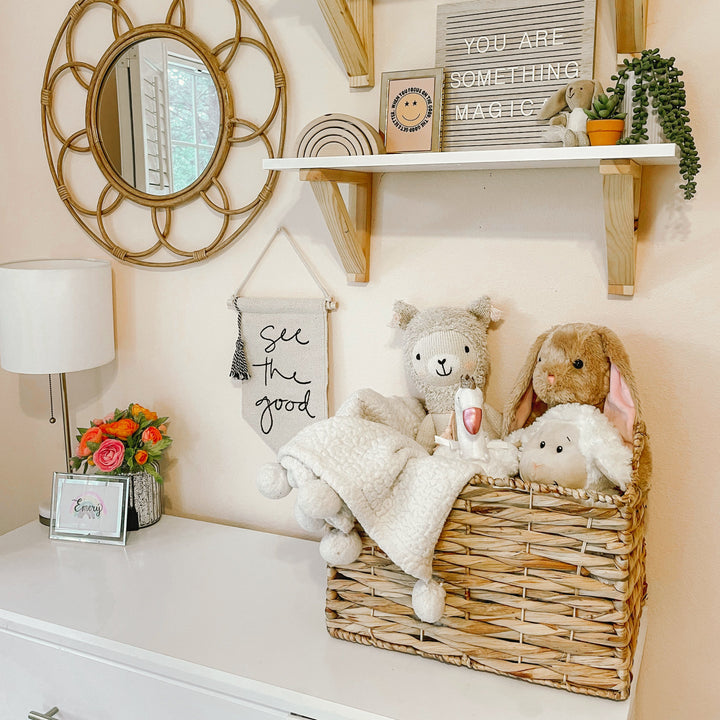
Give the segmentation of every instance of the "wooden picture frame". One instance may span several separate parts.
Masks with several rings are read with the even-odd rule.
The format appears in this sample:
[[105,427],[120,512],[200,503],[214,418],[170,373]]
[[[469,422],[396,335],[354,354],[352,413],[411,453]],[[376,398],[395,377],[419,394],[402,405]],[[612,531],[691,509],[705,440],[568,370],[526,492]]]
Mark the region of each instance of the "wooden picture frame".
[[440,145],[440,126],[442,114],[443,68],[432,68],[410,71],[387,72],[382,74],[381,89],[380,119],[379,126],[384,138],[387,153],[439,151]]
[[127,513],[129,489],[129,477],[125,475],[90,475],[56,472],[53,476],[53,481],[49,538],[54,539],[125,545],[127,529]]

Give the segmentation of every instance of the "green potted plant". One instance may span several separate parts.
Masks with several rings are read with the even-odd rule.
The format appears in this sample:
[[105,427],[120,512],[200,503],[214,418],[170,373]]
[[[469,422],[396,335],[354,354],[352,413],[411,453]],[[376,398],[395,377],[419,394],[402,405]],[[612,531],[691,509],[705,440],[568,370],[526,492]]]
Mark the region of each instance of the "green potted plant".
[[616,94],[609,95],[601,94],[593,102],[591,108],[583,110],[588,117],[586,129],[591,145],[605,145],[616,144],[622,136],[624,129],[626,113],[622,111],[622,95]]
[[689,120],[689,112],[686,107],[686,97],[684,82],[680,80],[683,74],[675,65],[675,57],[663,58],[658,49],[643,50],[639,57],[624,60],[623,65],[612,79],[615,83],[614,88],[608,88],[608,92],[624,97],[629,83],[632,88],[632,122],[628,135],[620,140],[620,144],[635,144],[649,141],[648,123],[655,115],[666,141],[677,144],[680,152],[679,170],[684,182],[679,185],[686,199],[692,199],[696,190],[695,178],[701,167]]

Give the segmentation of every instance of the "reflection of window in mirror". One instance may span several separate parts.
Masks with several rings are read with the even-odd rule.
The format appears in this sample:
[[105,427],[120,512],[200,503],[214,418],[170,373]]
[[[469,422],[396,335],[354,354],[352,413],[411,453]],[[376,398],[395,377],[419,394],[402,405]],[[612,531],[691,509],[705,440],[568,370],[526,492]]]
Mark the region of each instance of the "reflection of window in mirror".
[[181,42],[168,38],[153,38],[141,41],[128,48],[116,61],[104,81],[99,100],[98,114],[102,146],[108,160],[125,181],[139,191],[154,195],[165,195],[179,192],[193,183],[203,172],[211,160],[220,130],[220,110],[216,87],[206,67],[190,48]]
[[210,75],[203,63],[185,56],[169,53],[167,71],[170,112],[170,125],[173,193],[188,186],[201,174],[210,162],[217,140],[220,125],[219,106],[216,88]]

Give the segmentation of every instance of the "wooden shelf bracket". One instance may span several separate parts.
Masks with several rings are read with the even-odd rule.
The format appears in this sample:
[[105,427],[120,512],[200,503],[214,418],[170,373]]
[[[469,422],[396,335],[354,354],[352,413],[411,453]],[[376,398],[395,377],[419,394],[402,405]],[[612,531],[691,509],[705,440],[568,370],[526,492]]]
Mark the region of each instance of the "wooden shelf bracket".
[[645,49],[646,35],[647,11],[648,0],[615,0],[616,12],[616,37],[617,51],[618,55],[638,53]]
[[[300,181],[309,181],[339,255],[349,282],[365,283],[369,281],[369,264],[372,211],[372,174],[363,172],[326,169],[300,170]],[[349,184],[349,209],[337,184],[344,183]]]
[[603,180],[603,187],[608,277],[608,293],[612,295],[632,296],[634,292],[637,237],[637,225],[639,213],[642,166],[631,160],[601,160],[600,170]]
[[370,88],[374,86],[373,4],[373,0],[317,0],[349,77],[350,88]]

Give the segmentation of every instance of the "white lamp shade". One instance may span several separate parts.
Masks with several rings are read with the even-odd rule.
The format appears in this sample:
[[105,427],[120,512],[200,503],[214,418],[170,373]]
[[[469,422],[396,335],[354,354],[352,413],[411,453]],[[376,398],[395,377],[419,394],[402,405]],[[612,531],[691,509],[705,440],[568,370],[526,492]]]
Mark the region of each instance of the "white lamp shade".
[[107,261],[81,259],[33,260],[0,265],[0,366],[11,372],[30,374],[53,374],[84,370],[100,366],[113,360],[115,355],[111,267]]

